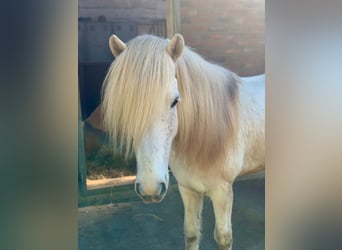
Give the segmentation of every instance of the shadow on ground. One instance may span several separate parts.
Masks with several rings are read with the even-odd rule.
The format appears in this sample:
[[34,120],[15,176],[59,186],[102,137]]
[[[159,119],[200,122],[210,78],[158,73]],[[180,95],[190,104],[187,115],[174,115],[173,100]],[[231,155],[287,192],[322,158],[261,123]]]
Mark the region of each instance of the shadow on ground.
[[[79,208],[78,230],[79,234],[78,244],[80,250],[92,249],[101,250],[115,249],[116,250],[132,250],[136,249],[143,250],[180,250],[184,249],[183,231],[183,207],[179,192],[176,184],[172,184],[169,188],[168,194],[162,203],[158,204],[144,204],[141,202],[131,202]],[[260,250],[265,248],[264,233],[265,220],[264,211],[265,196],[264,193],[265,183],[264,178],[237,181],[234,185],[234,201],[232,218],[233,228],[233,250]],[[202,230],[201,250],[217,249],[213,236],[214,224],[214,216],[211,203],[209,199],[205,199],[202,216],[203,217]]]

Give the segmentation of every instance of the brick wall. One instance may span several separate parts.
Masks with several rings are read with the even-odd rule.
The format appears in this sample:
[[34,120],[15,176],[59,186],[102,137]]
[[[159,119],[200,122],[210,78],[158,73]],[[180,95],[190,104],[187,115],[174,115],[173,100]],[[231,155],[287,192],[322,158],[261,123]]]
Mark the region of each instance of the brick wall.
[[120,19],[140,22],[147,21],[150,19],[161,19],[166,18],[166,0],[79,0],[78,5],[79,17],[91,17],[95,21],[101,16],[105,17],[107,21],[116,21]]
[[265,72],[264,54],[265,14],[264,1],[260,0],[180,0],[180,30],[185,39],[186,44],[193,48],[206,59],[217,63],[235,72],[241,76],[253,75],[260,74]]

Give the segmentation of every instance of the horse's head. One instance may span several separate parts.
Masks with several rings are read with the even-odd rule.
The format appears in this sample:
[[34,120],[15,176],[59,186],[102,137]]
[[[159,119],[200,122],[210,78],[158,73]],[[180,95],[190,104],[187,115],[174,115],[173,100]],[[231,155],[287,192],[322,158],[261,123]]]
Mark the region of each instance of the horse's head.
[[[132,137],[134,150],[136,155],[137,163],[137,175],[135,185],[135,191],[145,203],[156,202],[160,202],[166,195],[169,181],[168,166],[172,142],[177,132],[178,126],[178,122],[176,105],[180,98],[178,90],[175,68],[175,62],[182,53],[184,46],[184,41],[182,35],[176,34],[171,40],[166,42],[162,52],[166,58],[164,66],[162,63],[158,66],[152,64],[150,69],[145,65],[141,68],[149,69],[149,72],[138,72],[141,67],[137,67],[136,71],[131,72],[131,74],[141,74],[134,79],[144,78],[143,74],[162,74],[165,76],[148,76],[152,79],[161,79],[168,82],[160,82],[155,85],[167,86],[160,96],[155,97],[158,101],[149,107],[152,97],[147,94],[141,97],[141,93],[136,93],[126,98],[133,98],[142,99],[136,101],[134,108],[122,107],[122,112],[129,112],[133,111],[136,115],[134,119],[134,123],[145,123],[147,118],[142,113],[152,113],[147,117],[153,117],[144,130],[140,139]],[[110,48],[114,56],[118,57],[123,51],[130,49],[130,44],[126,45],[117,37],[113,35],[109,40]],[[149,58],[150,63],[155,59]],[[158,57],[152,53],[152,57]],[[154,88],[150,85],[145,87]],[[153,67],[158,68],[153,71]],[[140,88],[136,87],[131,86],[131,88]],[[149,64],[147,60],[145,64]],[[167,72],[160,73],[165,70]],[[139,54],[137,51],[137,58]],[[140,91],[136,89],[133,91]]]

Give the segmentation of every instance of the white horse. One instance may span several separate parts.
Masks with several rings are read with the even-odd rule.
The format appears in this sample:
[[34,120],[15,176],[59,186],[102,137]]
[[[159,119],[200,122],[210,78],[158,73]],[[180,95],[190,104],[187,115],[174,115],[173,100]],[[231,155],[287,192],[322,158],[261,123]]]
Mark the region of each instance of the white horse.
[[184,39],[179,33],[169,40],[147,35],[137,37],[126,44],[113,34],[108,42],[115,58],[104,81],[102,108],[105,128],[109,131],[111,138],[122,147],[128,156],[134,150],[137,161],[137,176],[134,189],[144,202],[159,202],[166,196],[169,180],[168,165],[177,180],[185,211],[184,228],[186,249],[194,250],[199,248],[203,195],[209,196],[212,201],[215,215],[215,224],[214,237],[220,250],[231,249],[232,243],[231,217],[233,197],[232,185],[237,176],[264,169],[265,141],[265,120],[264,116],[265,80],[263,75],[243,78],[222,67],[208,62],[184,45]]

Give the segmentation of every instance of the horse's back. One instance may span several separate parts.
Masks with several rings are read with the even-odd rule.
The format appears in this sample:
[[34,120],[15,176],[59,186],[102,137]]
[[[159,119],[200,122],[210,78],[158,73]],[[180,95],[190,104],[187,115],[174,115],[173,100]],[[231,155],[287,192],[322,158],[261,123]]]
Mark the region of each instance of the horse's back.
[[261,74],[259,75],[251,76],[243,77],[239,77],[243,80],[241,81],[246,81],[258,83],[264,83],[265,81],[265,74]]
[[242,126],[241,133],[242,139],[244,143],[244,153],[243,168],[240,174],[244,174],[256,171],[264,168],[265,152],[265,75],[256,75],[258,76],[245,77],[241,77],[242,83],[240,91],[241,117],[240,126]]
[[[259,110],[264,112],[265,106],[265,75],[256,75],[258,76],[242,77],[241,76],[242,83],[241,90],[241,94],[242,94],[241,98],[245,98],[251,101],[261,109]],[[245,94],[247,96],[242,96]]]

